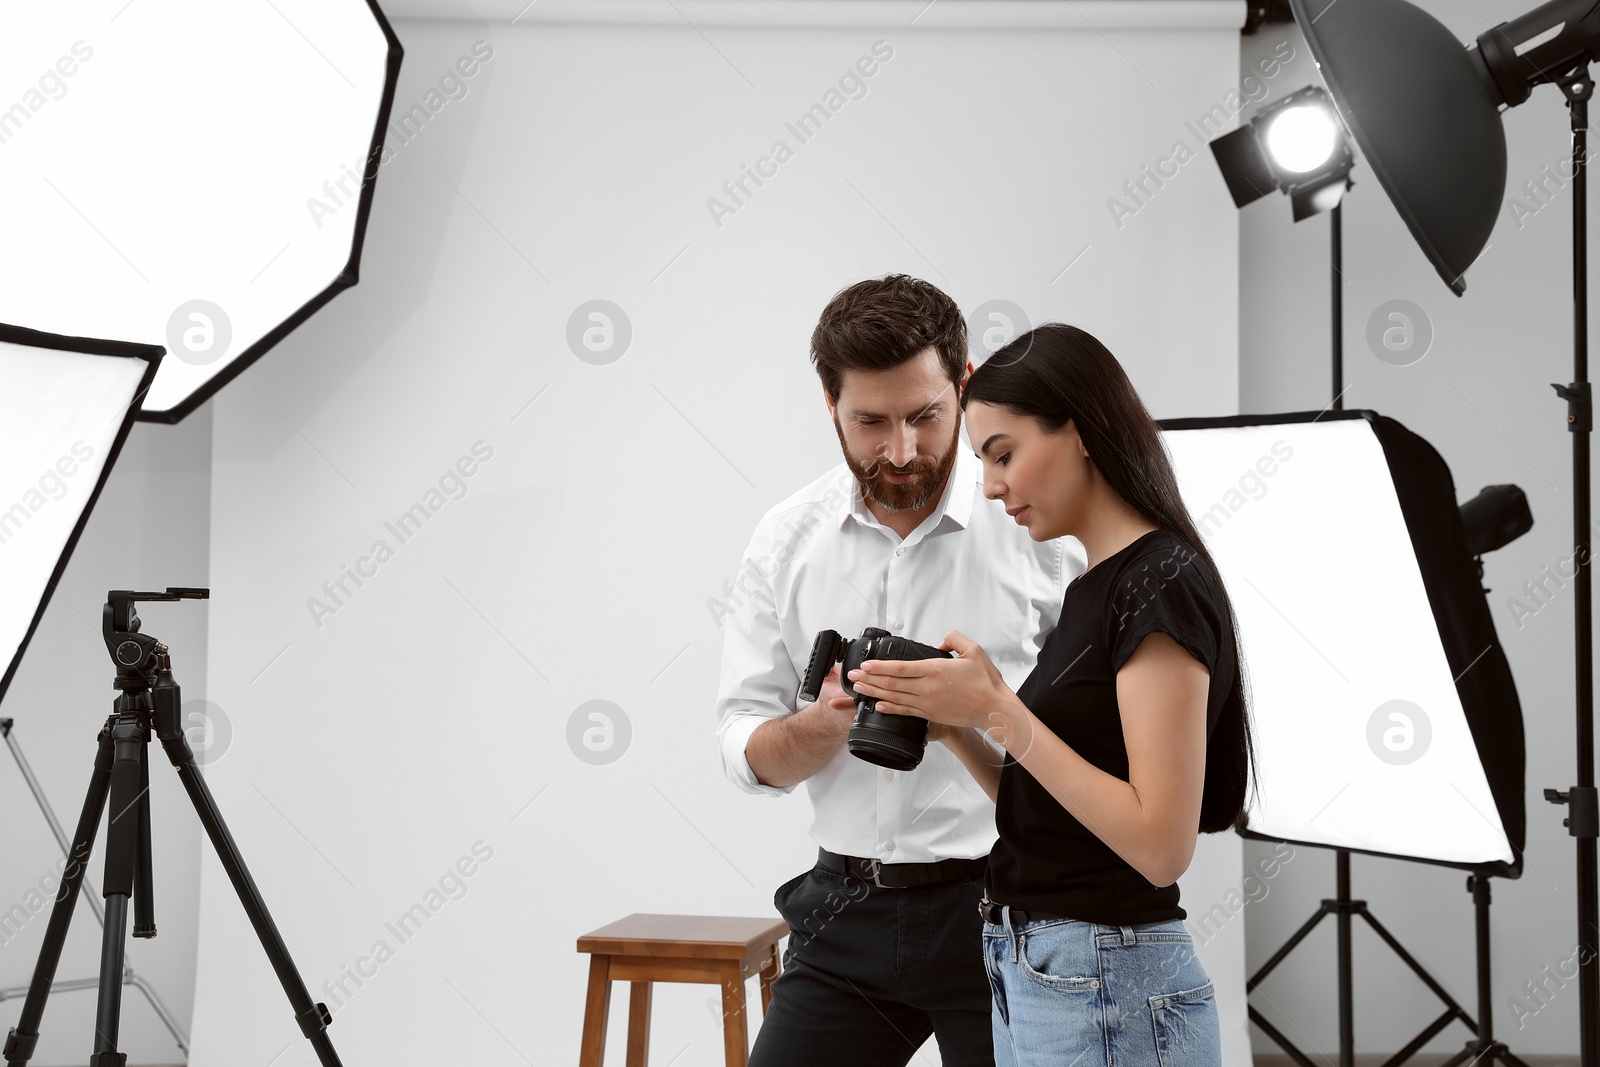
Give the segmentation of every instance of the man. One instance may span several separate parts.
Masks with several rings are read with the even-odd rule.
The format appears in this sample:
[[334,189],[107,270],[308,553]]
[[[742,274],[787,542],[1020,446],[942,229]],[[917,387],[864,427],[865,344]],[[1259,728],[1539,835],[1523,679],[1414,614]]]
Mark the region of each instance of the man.
[[1066,584],[1086,568],[1082,546],[1073,538],[1038,543],[982,491],[982,466],[961,434],[959,391],[971,373],[965,325],[956,303],[934,286],[900,274],[848,286],[829,302],[812,336],[812,353],[845,461],[764,514],[748,546],[737,582],[748,598],[729,602],[718,703],[720,751],[728,777],[747,793],[783,796],[805,781],[813,806],[818,865],[779,887],[773,901],[791,928],[783,968],[752,1053],[751,1067],[902,1067],[932,1033],[946,1067],[992,1067],[991,994],[981,954],[980,900],[987,857],[996,838],[993,805],[951,751],[933,742],[915,771],[891,771],[851,756],[845,744],[855,709],[833,668],[817,702],[796,709],[797,691],[817,631],[831,628],[852,640],[870,625],[935,646],[954,628],[980,643],[1013,689],[1021,685],[1058,618]]

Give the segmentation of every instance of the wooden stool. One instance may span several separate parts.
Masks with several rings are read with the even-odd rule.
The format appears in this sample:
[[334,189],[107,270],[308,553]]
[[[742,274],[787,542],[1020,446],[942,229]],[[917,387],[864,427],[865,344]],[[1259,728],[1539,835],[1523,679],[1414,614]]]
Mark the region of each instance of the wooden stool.
[[727,1067],[745,1067],[748,1057],[744,981],[759,970],[763,1015],[771,1000],[770,986],[781,970],[776,943],[790,931],[783,920],[689,915],[633,914],[577,938],[577,951],[591,954],[591,959],[579,1067],[602,1067],[612,981],[630,981],[627,1067],[647,1067],[652,982],[712,983],[721,985],[725,1054]]

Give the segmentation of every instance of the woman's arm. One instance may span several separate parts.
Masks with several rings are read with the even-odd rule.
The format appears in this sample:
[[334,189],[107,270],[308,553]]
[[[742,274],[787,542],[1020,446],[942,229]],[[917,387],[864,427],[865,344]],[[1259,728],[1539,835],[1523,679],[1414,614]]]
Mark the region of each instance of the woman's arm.
[[986,741],[976,727],[930,723],[930,740],[937,740],[948,748],[960,759],[971,775],[992,801],[996,801],[1003,757]]
[[1059,803],[1156,887],[1174,883],[1190,864],[1198,831],[1204,776],[1209,670],[1167,634],[1158,631],[1146,636],[1116,675],[1117,697],[1129,764],[1129,781],[1124,781],[1092,765],[1052,732],[1014,695],[1004,719],[1003,743],[1016,759]]

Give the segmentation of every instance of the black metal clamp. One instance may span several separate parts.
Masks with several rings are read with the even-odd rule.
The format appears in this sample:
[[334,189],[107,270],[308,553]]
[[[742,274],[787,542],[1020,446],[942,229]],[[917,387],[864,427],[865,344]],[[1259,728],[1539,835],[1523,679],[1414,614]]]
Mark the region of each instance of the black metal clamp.
[[1570,816],[1563,820],[1563,825],[1568,827],[1571,836],[1592,838],[1600,837],[1600,791],[1595,787],[1574,787],[1565,792],[1547,788],[1543,791],[1546,801],[1555,804],[1568,804],[1571,810]]

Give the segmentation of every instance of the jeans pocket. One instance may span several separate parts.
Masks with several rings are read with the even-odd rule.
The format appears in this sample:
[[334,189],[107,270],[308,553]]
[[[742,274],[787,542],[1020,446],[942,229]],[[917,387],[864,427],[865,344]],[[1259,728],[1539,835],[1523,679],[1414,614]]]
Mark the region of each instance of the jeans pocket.
[[1197,988],[1149,997],[1158,1062],[1162,1067],[1214,1067],[1220,1063],[1220,1028],[1215,1000],[1213,983],[1208,980]]
[[1054,990],[1089,993],[1098,991],[1100,984],[1097,955],[1092,937],[1084,934],[1085,924],[1078,922],[1062,922],[1043,927],[1018,932],[1018,969],[1033,982]]

